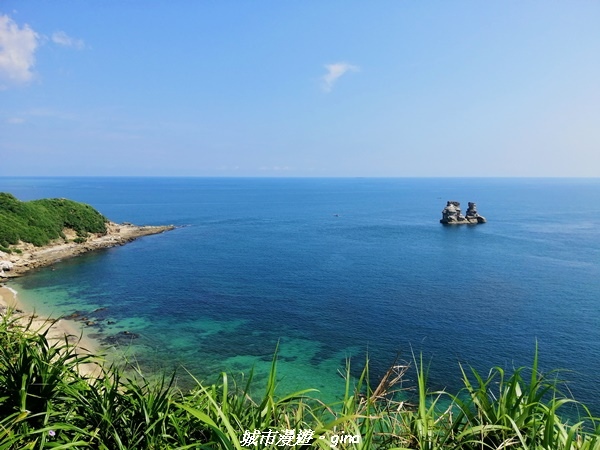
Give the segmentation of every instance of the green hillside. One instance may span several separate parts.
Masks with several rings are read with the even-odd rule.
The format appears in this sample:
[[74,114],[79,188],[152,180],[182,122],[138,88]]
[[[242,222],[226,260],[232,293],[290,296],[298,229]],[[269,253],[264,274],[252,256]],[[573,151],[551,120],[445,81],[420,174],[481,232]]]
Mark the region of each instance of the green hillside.
[[80,238],[84,239],[89,233],[106,233],[107,219],[97,211],[89,205],[65,199],[44,199],[22,202],[9,193],[0,193],[0,250],[7,250],[10,245],[14,245],[21,241],[30,243],[36,246],[47,245],[52,239],[65,238],[63,231],[65,227],[75,230]]

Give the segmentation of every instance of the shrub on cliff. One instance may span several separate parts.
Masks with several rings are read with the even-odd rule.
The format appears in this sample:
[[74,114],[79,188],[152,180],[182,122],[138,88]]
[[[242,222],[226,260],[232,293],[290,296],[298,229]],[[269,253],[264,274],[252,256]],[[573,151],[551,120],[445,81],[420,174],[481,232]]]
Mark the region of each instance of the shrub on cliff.
[[63,229],[70,228],[76,231],[79,236],[84,237],[89,233],[105,233],[107,219],[97,211],[89,205],[65,199],[46,199],[23,202],[8,193],[0,193],[0,246],[6,247],[16,244],[20,241],[31,243],[37,246],[47,245],[51,240],[64,236]]

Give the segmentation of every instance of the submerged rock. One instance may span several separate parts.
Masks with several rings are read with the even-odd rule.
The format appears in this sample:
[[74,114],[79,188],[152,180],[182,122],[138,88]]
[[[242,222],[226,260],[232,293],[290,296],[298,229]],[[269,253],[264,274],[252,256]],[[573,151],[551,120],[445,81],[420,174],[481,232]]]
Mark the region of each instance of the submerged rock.
[[133,339],[137,339],[141,336],[139,334],[128,331],[122,331],[118,333],[108,336],[107,336],[101,340],[103,344],[108,345],[129,345]]
[[477,212],[477,208],[475,202],[469,202],[467,211],[465,217],[461,213],[460,202],[450,200],[442,212],[442,218],[439,223],[446,224],[475,224],[486,223],[486,219]]

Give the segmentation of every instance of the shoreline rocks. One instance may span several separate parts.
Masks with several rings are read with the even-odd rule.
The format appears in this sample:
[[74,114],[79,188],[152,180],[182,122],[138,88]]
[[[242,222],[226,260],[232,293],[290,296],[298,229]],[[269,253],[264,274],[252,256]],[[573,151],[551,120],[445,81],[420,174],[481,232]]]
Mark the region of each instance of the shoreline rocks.
[[468,208],[464,217],[461,213],[460,202],[451,200],[450,199],[442,212],[442,219],[440,219],[440,223],[449,225],[462,224],[480,224],[485,223],[488,221],[477,212],[477,207],[475,202],[468,202]]
[[[6,277],[5,271],[9,271],[13,270],[13,264],[11,261],[7,260],[0,259],[0,278],[5,277]],[[0,252],[0,258],[5,253]]]
[[[30,270],[51,265],[56,262],[92,251],[123,245],[143,236],[157,234],[175,229],[175,225],[157,226],[138,226],[126,223],[118,224],[110,221],[107,225],[107,232],[103,234],[92,234],[83,242],[67,242],[60,240],[45,246],[37,247],[27,243],[21,243],[15,247],[17,252],[8,253],[0,252],[0,279],[14,278],[21,276]],[[65,235],[71,236],[70,230],[66,230]]]

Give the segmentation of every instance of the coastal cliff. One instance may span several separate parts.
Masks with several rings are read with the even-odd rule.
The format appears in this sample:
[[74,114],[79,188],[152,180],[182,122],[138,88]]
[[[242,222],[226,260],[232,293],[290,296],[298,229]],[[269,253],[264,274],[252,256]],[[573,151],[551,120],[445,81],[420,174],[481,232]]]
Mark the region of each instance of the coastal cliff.
[[32,269],[50,265],[58,261],[92,251],[126,244],[142,236],[161,233],[176,228],[172,225],[160,226],[138,226],[127,223],[119,224],[110,221],[89,205],[65,199],[47,199],[22,202],[10,194],[0,192],[0,278],[10,278],[22,275]]

